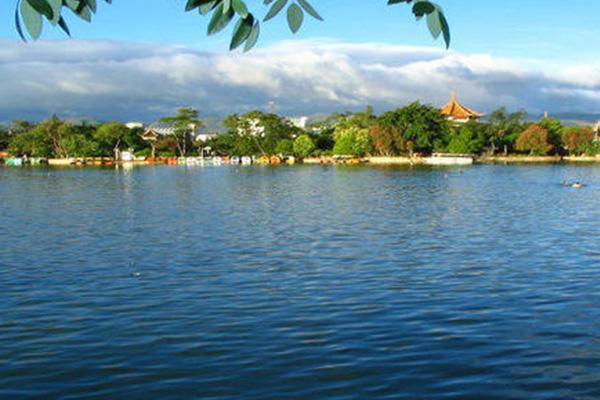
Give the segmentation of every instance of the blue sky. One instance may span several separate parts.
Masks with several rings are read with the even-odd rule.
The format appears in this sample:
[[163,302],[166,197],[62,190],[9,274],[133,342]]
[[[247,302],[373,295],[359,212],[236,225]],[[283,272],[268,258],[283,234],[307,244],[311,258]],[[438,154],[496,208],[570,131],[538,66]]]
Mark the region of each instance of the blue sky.
[[[280,112],[293,115],[356,109],[369,102],[379,110],[389,109],[415,99],[438,105],[446,100],[450,90],[456,89],[467,104],[487,113],[499,105],[539,112],[600,112],[600,63],[595,44],[600,32],[600,3],[587,0],[554,1],[542,0],[439,0],[449,19],[452,31],[452,50],[445,51],[442,42],[431,39],[424,22],[415,21],[406,5],[386,6],[386,0],[312,0],[313,4],[325,19],[323,23],[308,18],[298,35],[289,32],[283,15],[264,25],[261,39],[256,49],[248,55],[228,52],[229,31],[207,38],[205,34],[208,19],[197,14],[183,12],[185,0],[114,0],[112,5],[101,4],[92,24],[69,19],[73,39],[66,39],[63,33],[46,25],[42,41],[26,45],[19,42],[13,25],[14,6],[0,8],[0,90],[4,95],[0,102],[0,121],[19,117],[40,118],[48,113],[104,119],[114,118],[151,120],[181,105],[192,105],[216,115],[262,107],[272,99],[278,103]],[[262,0],[247,0],[263,16],[265,11]]]
[[[439,0],[451,24],[454,50],[464,52],[483,52],[506,57],[530,57],[540,59],[569,58],[592,60],[600,55],[591,45],[586,50],[583,44],[593,44],[600,35],[600,2],[585,0],[553,1],[543,0]],[[102,5],[92,24],[71,20],[73,36],[79,39],[111,39],[137,41],[152,41],[183,44],[199,49],[217,50],[226,48],[229,34],[223,33],[211,38],[205,36],[207,20],[194,12],[184,13],[185,0],[114,0],[112,6]],[[328,37],[351,43],[374,42],[393,44],[434,46],[423,23],[418,23],[410,16],[410,7],[400,5],[388,7],[385,0],[312,0],[315,6],[325,19],[323,23],[308,19],[303,29],[296,37],[302,39]],[[265,46],[291,37],[283,16],[264,26],[261,45]],[[12,7],[1,7],[0,12],[1,25],[0,36],[7,38],[15,38]],[[64,38],[63,34],[49,27],[44,34],[44,38]],[[263,16],[266,9],[259,0],[249,0],[248,4],[254,4]],[[138,10],[143,5],[145,10]]]

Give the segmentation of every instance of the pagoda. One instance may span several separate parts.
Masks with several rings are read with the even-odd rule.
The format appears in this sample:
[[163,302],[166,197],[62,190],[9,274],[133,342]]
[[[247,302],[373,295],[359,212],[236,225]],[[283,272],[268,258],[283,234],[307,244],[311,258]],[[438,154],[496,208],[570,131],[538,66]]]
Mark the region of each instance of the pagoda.
[[444,106],[441,110],[441,114],[448,120],[452,122],[459,123],[465,123],[469,121],[477,121],[484,115],[474,111],[464,106],[457,101],[456,91],[453,91],[452,93],[450,102]]

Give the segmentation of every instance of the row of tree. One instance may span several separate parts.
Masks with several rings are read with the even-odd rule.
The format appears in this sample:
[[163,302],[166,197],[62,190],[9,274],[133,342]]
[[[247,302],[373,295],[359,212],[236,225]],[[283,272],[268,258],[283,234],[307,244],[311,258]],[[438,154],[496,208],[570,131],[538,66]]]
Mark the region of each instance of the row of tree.
[[274,114],[254,111],[242,115],[232,114],[222,121],[224,132],[205,142],[194,141],[193,131],[202,125],[196,110],[188,108],[178,110],[177,115],[163,118],[162,122],[172,124],[171,134],[159,137],[157,141],[148,142],[142,139],[143,129],[130,129],[121,123],[111,122],[97,125],[69,123],[54,116],[48,120],[37,124],[17,120],[7,129],[0,128],[0,150],[7,149],[11,154],[45,157],[111,156],[121,150],[133,150],[138,156],[154,154],[166,156],[198,154],[202,148],[218,155],[295,155],[299,157],[326,155],[364,156],[368,155],[389,156],[424,154],[436,152],[478,154],[517,153],[535,155],[559,154],[564,155],[598,154],[600,149],[596,134],[591,127],[565,127],[556,119],[544,118],[537,122],[528,121],[526,113],[522,111],[511,113],[502,108],[491,113],[485,122],[470,122],[458,124],[447,121],[437,108],[416,102],[377,116],[370,107],[359,113],[334,114],[302,129],[293,125],[289,120]]

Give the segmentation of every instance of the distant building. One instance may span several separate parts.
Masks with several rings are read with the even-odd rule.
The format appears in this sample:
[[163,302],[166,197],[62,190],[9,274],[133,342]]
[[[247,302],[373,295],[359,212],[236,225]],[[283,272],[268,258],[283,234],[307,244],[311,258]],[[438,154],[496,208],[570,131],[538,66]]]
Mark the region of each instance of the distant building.
[[128,122],[130,123],[126,123],[125,126],[130,129],[140,128],[144,128],[144,124],[140,122]]
[[305,116],[301,116],[303,117],[299,117],[287,118],[288,121],[294,126],[301,129],[306,129],[308,122],[309,118]]
[[204,143],[211,139],[215,138],[219,135],[215,133],[200,133],[202,134],[197,134],[195,138],[196,141],[199,141]]
[[441,110],[441,114],[449,121],[457,123],[465,123],[469,121],[478,121],[484,114],[474,111],[464,106],[458,102],[456,93],[454,90],[452,93],[450,102],[444,106]]
[[[152,147],[152,157],[156,156],[155,155],[155,143],[162,138],[174,135],[176,134],[175,128],[172,124],[166,123],[153,123],[145,129],[141,136],[142,139],[150,143]],[[202,136],[194,124],[189,125],[190,130],[190,136],[194,141],[199,137],[197,136]]]
[[[175,128],[172,124],[166,123],[153,123],[147,127],[143,134],[142,133],[142,138],[146,140],[156,140],[161,137],[171,136],[175,134]],[[198,130],[195,125],[191,124],[189,127],[191,131],[190,136],[195,139],[199,134]]]

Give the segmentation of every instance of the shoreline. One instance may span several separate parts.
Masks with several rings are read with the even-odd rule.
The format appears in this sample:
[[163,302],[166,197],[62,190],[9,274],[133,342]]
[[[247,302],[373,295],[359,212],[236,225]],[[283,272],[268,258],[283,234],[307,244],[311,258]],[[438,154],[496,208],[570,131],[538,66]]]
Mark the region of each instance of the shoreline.
[[[328,156],[324,157],[309,157],[298,163],[308,165],[359,165],[386,166],[466,166],[478,164],[486,165],[497,164],[534,164],[600,164],[600,156],[522,156],[518,155],[500,156],[471,156],[459,155],[455,156],[445,155],[441,157],[425,157],[417,156],[411,157],[405,156],[383,157],[379,156],[358,158],[346,158],[342,159]],[[97,157],[93,158],[84,157],[80,158],[50,159],[41,160],[36,159],[32,162],[26,164],[26,166],[40,166],[44,165],[57,167],[108,166],[167,165],[205,165],[194,157],[188,157],[189,161],[178,160],[174,162],[170,160],[144,160],[116,161],[109,157]],[[14,165],[7,162],[0,162],[0,166],[9,167],[13,166],[18,167],[23,165]],[[221,165],[236,165],[224,161]],[[254,163],[254,165],[270,165],[262,163]]]

